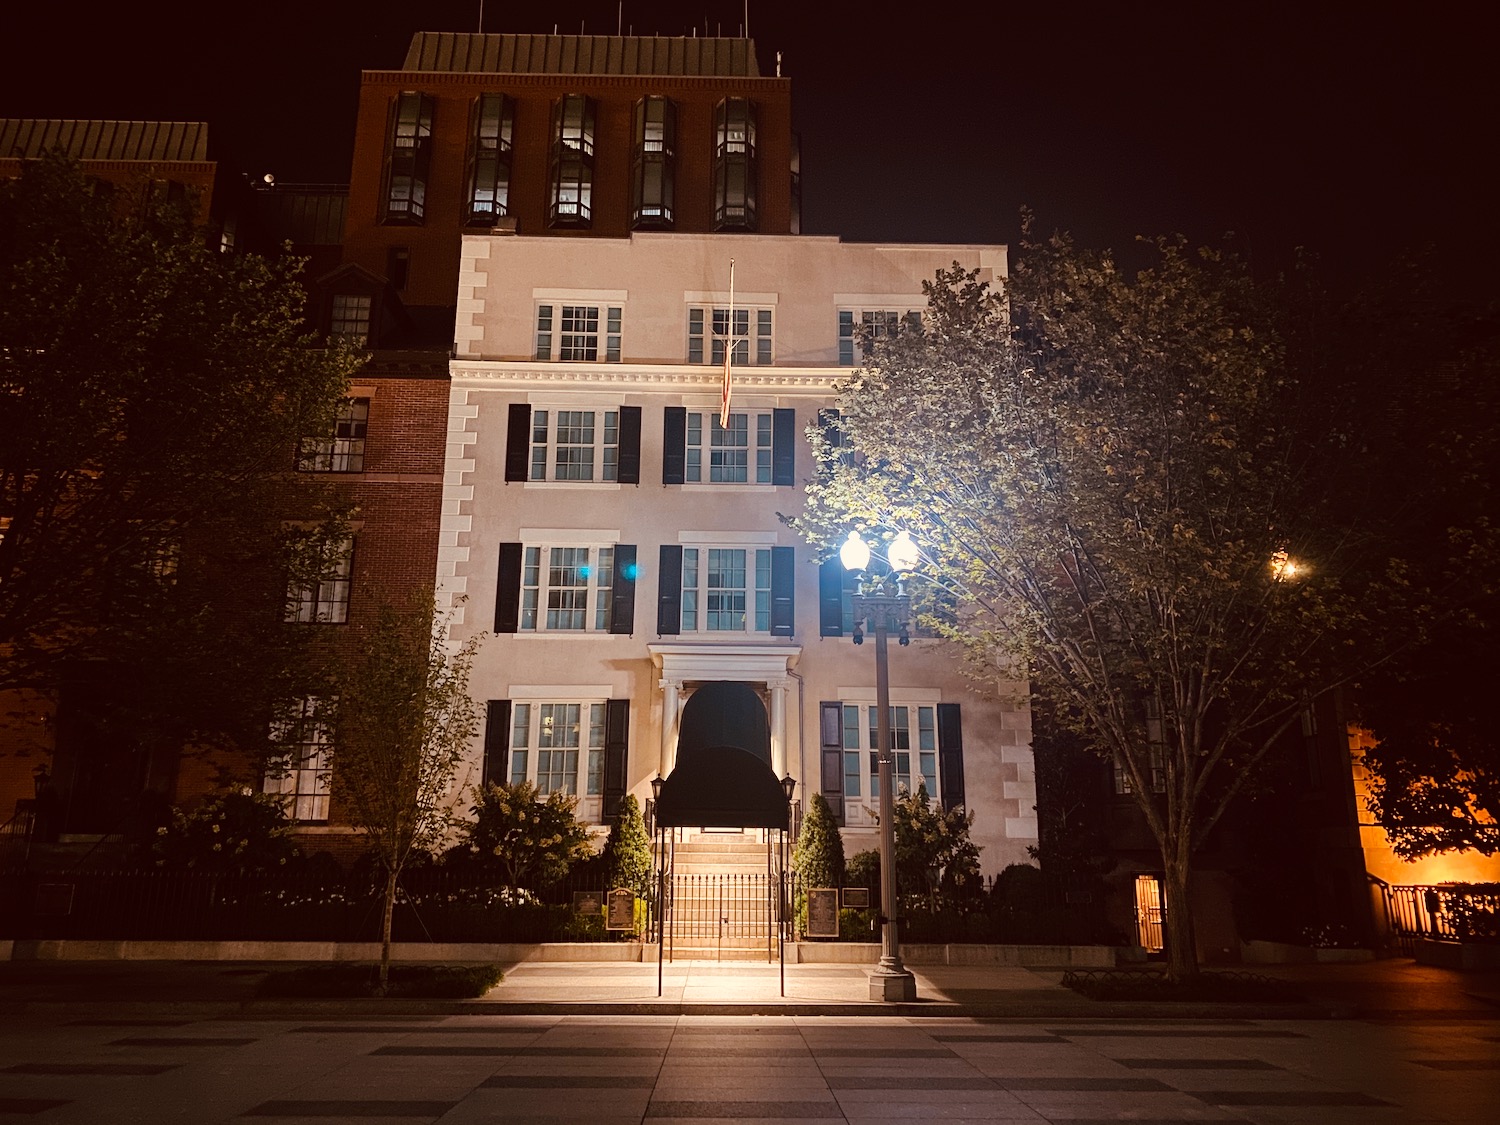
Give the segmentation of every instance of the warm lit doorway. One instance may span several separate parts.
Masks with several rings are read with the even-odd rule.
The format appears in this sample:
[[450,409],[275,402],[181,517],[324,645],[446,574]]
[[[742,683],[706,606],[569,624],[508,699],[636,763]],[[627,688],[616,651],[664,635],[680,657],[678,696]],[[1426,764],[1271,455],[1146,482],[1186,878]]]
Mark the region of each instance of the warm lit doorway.
[[1163,915],[1161,882],[1158,876],[1143,873],[1135,878],[1135,910],[1137,943],[1150,955],[1158,955],[1164,951],[1163,932]]

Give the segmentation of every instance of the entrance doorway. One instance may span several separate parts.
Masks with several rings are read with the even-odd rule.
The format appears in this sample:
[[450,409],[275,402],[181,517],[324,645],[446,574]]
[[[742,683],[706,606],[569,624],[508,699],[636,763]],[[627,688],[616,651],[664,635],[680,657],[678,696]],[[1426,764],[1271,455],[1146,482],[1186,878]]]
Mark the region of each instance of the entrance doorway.
[[1137,943],[1150,955],[1160,954],[1164,951],[1163,928],[1164,913],[1160,879],[1157,875],[1143,874],[1136,877],[1134,885],[1136,932]]

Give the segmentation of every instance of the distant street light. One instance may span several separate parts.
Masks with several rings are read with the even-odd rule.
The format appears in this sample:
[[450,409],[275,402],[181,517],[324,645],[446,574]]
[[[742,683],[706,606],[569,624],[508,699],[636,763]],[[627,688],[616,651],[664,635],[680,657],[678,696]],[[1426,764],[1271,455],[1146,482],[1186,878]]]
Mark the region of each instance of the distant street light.
[[884,551],[892,574],[876,576],[874,590],[866,590],[866,576],[872,550],[854,530],[839,551],[844,568],[862,575],[852,600],[855,619],[854,643],[861,644],[866,623],[875,635],[880,875],[881,879],[881,957],[870,977],[870,998],[889,1002],[914,1001],[916,994],[914,975],[904,967],[900,956],[895,855],[894,790],[894,764],[891,741],[887,637],[894,628],[900,645],[909,645],[910,598],[904,587],[904,574],[914,567],[920,555],[917,546],[903,530]]

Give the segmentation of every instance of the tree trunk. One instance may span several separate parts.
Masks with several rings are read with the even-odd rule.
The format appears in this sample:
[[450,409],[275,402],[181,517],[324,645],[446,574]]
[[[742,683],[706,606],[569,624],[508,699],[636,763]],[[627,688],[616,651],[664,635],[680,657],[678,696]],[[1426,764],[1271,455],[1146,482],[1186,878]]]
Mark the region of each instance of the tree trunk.
[[394,907],[397,881],[397,873],[394,866],[390,866],[387,871],[382,918],[382,947],[376,995],[384,996],[388,990]]
[[1191,850],[1186,833],[1172,833],[1162,846],[1164,873],[1164,930],[1169,978],[1176,983],[1196,977],[1199,970],[1190,890],[1191,880]]

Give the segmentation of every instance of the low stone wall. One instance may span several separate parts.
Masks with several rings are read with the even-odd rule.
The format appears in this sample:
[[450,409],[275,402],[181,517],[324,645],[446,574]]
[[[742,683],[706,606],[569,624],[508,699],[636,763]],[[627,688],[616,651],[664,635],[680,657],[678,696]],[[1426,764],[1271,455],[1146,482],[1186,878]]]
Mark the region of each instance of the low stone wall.
[[1421,938],[1414,947],[1414,958],[1418,964],[1461,970],[1489,970],[1500,969],[1500,944],[1445,942]]
[[[0,960],[118,961],[370,962],[380,957],[378,943],[47,940],[0,941]],[[403,962],[481,963],[552,962],[635,962],[656,960],[656,945],[636,942],[487,944],[475,943],[394,943],[392,959]],[[1108,946],[914,944],[902,946],[902,958],[911,965],[998,966],[1029,968],[1098,968],[1115,966],[1117,950]],[[786,962],[793,964],[875,964],[881,952],[878,943],[790,942],[785,945]]]
[[[1115,966],[1117,949],[1107,946],[944,944],[902,944],[902,960],[909,965],[994,966],[1029,968],[1107,968]],[[880,957],[880,946],[875,943],[819,942],[788,943],[787,959],[789,963],[872,964]]]
[[[283,942],[216,942],[43,940],[0,942],[0,960],[124,960],[369,962],[380,958],[379,943]],[[601,942],[587,943],[488,944],[478,943],[395,943],[392,947],[392,959],[403,962],[482,963],[511,963],[523,961],[592,962],[634,962],[644,960],[643,951],[650,950],[655,958],[655,947],[639,943]]]

